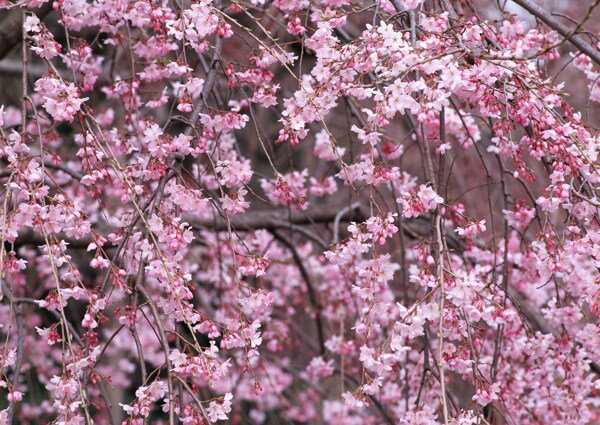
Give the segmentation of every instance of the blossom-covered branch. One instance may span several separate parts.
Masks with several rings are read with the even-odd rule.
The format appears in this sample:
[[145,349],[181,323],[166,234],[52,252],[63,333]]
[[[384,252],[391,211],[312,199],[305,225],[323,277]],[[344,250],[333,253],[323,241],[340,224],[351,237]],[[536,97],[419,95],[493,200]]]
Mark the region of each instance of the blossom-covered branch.
[[600,273],[599,59],[595,0],[550,13],[530,0],[503,1],[355,0],[187,0],[180,2],[137,0],[29,0],[17,3],[0,0],[0,338],[0,423],[117,424],[317,424],[356,425],[593,424],[599,417]]

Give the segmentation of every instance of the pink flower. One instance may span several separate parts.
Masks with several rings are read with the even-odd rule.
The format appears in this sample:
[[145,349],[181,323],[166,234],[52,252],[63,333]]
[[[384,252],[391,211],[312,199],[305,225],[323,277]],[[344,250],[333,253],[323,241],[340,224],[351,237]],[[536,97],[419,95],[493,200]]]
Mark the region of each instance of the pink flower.
[[345,405],[351,408],[358,409],[362,409],[368,406],[368,404],[361,397],[360,399],[358,395],[353,394],[349,392],[346,392],[341,395],[344,400]]
[[227,393],[218,401],[211,401],[209,407],[206,409],[208,414],[208,419],[212,422],[216,422],[219,420],[227,420],[228,418],[227,414],[231,411],[231,400],[233,399],[233,395],[231,393]]
[[421,185],[416,193],[414,191],[410,192],[402,192],[402,196],[396,200],[402,203],[403,207],[402,215],[407,218],[418,217],[423,212],[437,208],[437,205],[444,202],[442,198],[429,186]]
[[43,77],[36,81],[36,86],[35,90],[43,96],[44,102],[43,106],[50,115],[57,121],[68,121],[72,122],[75,114],[80,111],[81,105],[89,98],[79,98],[79,94],[78,90],[73,83],[67,83],[57,78],[47,77]]
[[231,195],[226,193],[225,197],[219,198],[222,204],[223,209],[229,214],[234,215],[242,213],[250,206],[249,202],[245,201],[244,196],[249,192],[245,189],[241,189],[236,192],[238,193]]
[[478,222],[471,221],[463,228],[459,227],[455,229],[458,235],[468,238],[474,237],[476,235],[485,231],[486,230],[485,221],[486,220],[482,220]]
[[473,397],[473,400],[480,404],[481,406],[485,406],[495,400],[499,400],[500,386],[500,382],[496,382],[487,389],[478,388],[476,393]]
[[311,381],[316,381],[321,378],[329,376],[334,372],[334,363],[332,359],[326,361],[320,356],[312,359],[310,363],[306,369],[306,373],[308,377]]
[[400,4],[406,9],[409,10],[416,9],[422,2],[422,0],[400,0]]
[[8,394],[7,398],[9,402],[19,402],[21,401],[23,397],[23,393],[19,391],[12,391]]
[[214,171],[220,175],[219,183],[227,187],[237,187],[242,186],[248,183],[252,176],[252,171],[250,167],[250,163],[248,160],[242,161],[233,160],[231,161],[218,161]]

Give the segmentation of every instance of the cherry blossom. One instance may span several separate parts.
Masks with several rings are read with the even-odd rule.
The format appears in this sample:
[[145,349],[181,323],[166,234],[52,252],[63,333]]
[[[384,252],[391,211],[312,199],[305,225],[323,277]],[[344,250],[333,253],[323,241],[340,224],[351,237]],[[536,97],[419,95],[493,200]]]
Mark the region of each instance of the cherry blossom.
[[551,14],[538,2],[384,0],[380,2],[321,0],[151,2],[144,0],[32,1],[0,5],[0,76],[4,93],[0,107],[0,338],[0,423],[116,424],[299,423],[358,425],[393,424],[592,424],[598,421],[600,318],[599,143],[596,108],[600,98],[600,51],[592,36],[600,30],[593,18],[595,1],[556,5]]

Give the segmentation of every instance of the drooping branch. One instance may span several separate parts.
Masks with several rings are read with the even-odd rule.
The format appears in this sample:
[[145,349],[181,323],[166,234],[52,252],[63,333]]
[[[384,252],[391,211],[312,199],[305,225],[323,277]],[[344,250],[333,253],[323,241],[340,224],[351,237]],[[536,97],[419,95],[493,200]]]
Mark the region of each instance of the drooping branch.
[[315,315],[315,319],[320,352],[323,356],[325,352],[325,341],[323,323],[321,316],[321,308],[319,305],[319,301],[315,293],[315,286],[304,264],[300,255],[296,249],[294,243],[284,235],[277,231],[273,231],[273,235],[289,249],[299,269],[301,276],[305,282],[310,302]]

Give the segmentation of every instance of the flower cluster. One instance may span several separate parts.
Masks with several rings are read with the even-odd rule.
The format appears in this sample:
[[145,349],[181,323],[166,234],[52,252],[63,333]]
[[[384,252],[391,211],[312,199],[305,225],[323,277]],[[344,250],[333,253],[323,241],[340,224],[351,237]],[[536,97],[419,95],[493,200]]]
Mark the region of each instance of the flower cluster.
[[[595,32],[591,18],[570,24],[530,6],[512,15],[506,2],[322,0],[152,2],[148,0],[32,0],[7,6],[5,46],[0,46],[4,105],[0,105],[0,339],[0,423],[164,423],[205,424],[219,422],[267,424],[277,420],[307,424],[374,425],[379,423],[469,425],[488,423],[587,425],[598,420],[600,318],[600,138],[593,113],[600,96],[600,52],[586,35]],[[592,0],[570,4],[569,14],[590,17]],[[11,49],[11,40],[23,40],[22,49]]]
[[68,83],[59,78],[50,76],[40,78],[36,81],[35,88],[36,92],[43,98],[43,106],[47,112],[51,115],[54,120],[59,121],[68,121],[72,122],[76,113],[80,111],[82,104],[89,98],[79,98],[79,91],[74,83]]

